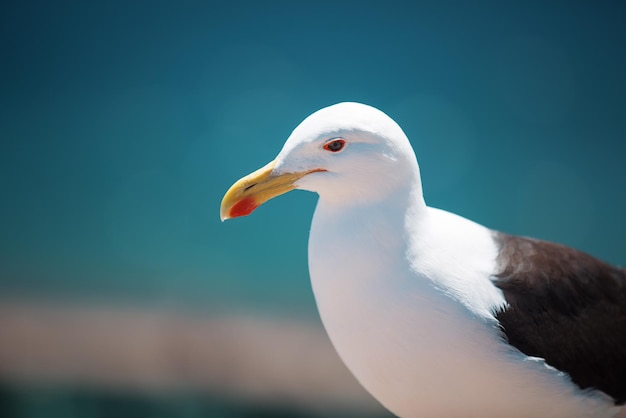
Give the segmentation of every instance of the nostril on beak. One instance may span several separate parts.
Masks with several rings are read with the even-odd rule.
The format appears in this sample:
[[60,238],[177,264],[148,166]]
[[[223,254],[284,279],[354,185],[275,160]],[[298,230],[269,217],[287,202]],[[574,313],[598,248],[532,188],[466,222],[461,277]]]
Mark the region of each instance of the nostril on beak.
[[244,192],[249,190],[257,185],[257,183],[252,183],[254,184],[251,184],[247,186],[244,188]]

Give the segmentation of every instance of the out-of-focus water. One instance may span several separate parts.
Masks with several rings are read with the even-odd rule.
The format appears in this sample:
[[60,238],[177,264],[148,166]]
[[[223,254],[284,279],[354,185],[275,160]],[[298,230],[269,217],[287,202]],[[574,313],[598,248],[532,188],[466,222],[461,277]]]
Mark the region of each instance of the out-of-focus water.
[[246,310],[312,317],[316,313],[308,282],[306,254],[308,228],[317,197],[297,191],[265,204],[250,217],[222,223],[218,220],[221,197],[233,181],[273,159],[292,130],[304,117],[321,107],[341,101],[359,101],[376,106],[394,118],[405,130],[418,154],[427,202],[501,230],[558,241],[584,250],[613,263],[626,265],[626,26],[626,7],[621,2],[420,2],[156,1],[58,2],[3,2],[0,8],[0,293],[6,296],[67,296],[198,309],[214,312]]
[[427,201],[503,230],[561,241],[584,249],[615,263],[625,263],[626,152],[626,34],[623,4],[479,3],[398,3],[387,5],[376,2],[303,3],[283,2],[108,2],[93,4],[68,1],[54,4],[34,1],[2,5],[0,100],[1,173],[0,236],[1,287],[31,291],[129,294],[201,304],[226,300],[314,312],[307,282],[306,241],[316,197],[300,191],[273,201],[249,218],[221,224],[217,212],[222,195],[233,181],[272,158],[296,124],[316,109],[342,100],[361,101],[379,107],[397,120],[409,135],[421,165]]

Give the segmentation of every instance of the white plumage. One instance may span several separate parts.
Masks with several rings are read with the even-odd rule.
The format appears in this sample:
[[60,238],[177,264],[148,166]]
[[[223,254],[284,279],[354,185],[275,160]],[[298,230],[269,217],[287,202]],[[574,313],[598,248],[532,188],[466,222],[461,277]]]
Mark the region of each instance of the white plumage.
[[[271,179],[288,176],[290,186],[319,193],[319,200],[312,223],[309,242],[309,267],[312,285],[320,315],[330,338],[343,361],[366,389],[394,414],[403,417],[611,417],[619,411],[612,398],[595,389],[582,389],[571,381],[567,374],[548,365],[542,359],[526,355],[506,342],[495,313],[508,306],[503,293],[492,281],[498,269],[498,245],[489,229],[454,214],[428,207],[424,202],[418,165],[410,143],[401,129],[393,120],[377,109],[357,103],[342,103],[318,111],[303,121],[293,132],[266,174]],[[249,192],[272,194],[250,204],[249,195],[228,193],[223,202],[222,218],[247,214],[264,201],[287,190],[283,183],[268,192],[255,177],[243,179],[232,188]],[[331,151],[324,145],[339,138],[344,142],[342,150]],[[246,200],[249,209],[229,212],[235,203]]]

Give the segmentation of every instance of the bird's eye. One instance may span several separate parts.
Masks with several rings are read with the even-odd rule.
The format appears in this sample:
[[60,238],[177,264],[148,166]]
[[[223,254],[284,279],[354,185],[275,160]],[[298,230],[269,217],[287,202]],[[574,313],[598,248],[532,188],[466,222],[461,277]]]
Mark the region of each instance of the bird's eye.
[[330,140],[324,144],[323,148],[328,151],[335,152],[337,152],[344,148],[345,142],[345,140],[338,138],[340,139],[334,139]]

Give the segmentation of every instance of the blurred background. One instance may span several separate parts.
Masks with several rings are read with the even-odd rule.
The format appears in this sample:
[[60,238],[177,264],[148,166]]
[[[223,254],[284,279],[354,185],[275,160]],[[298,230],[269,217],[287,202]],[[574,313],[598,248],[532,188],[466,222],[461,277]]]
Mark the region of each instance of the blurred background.
[[5,1],[0,7],[0,417],[383,417],[390,416],[360,388],[337,358],[320,325],[307,275],[307,235],[317,196],[303,192],[290,193],[259,208],[252,216],[221,224],[218,209],[223,194],[235,180],[273,159],[294,127],[314,110],[341,101],[359,101],[381,108],[406,130],[420,161],[427,203],[464,215],[498,230],[566,243],[615,264],[626,265],[626,5],[618,1],[509,2],[255,1]]

